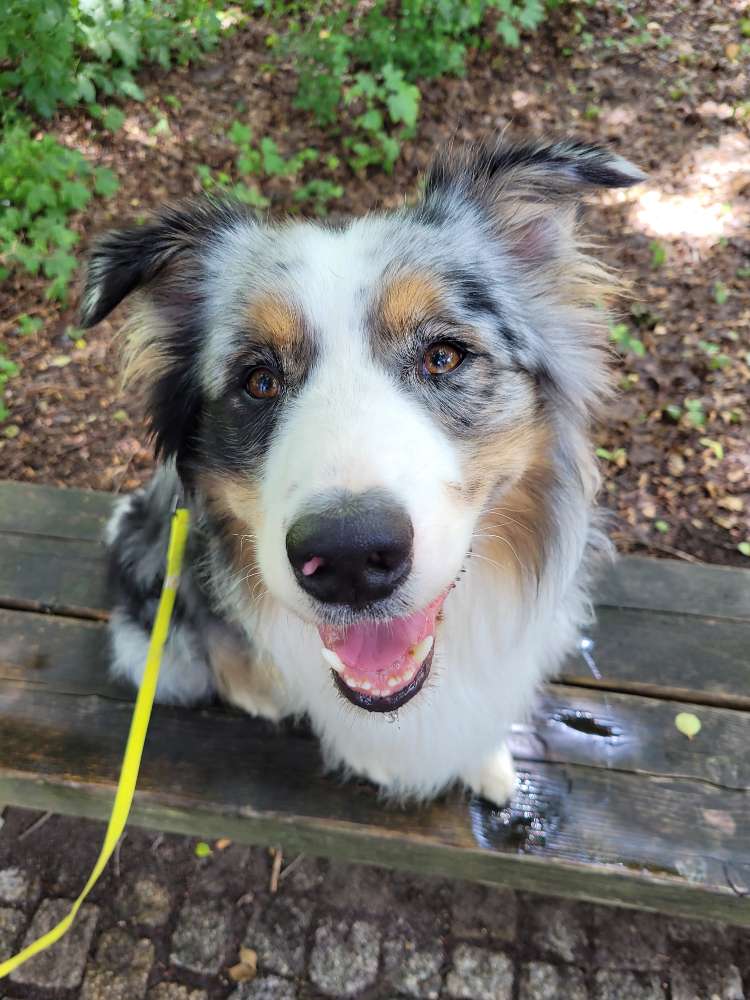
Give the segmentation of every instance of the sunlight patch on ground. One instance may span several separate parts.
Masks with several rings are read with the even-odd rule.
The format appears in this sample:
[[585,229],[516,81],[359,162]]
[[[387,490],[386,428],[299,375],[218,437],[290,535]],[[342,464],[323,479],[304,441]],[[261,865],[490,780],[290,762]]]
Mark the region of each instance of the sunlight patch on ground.
[[718,146],[704,147],[690,155],[685,183],[676,190],[660,189],[658,176],[634,192],[630,216],[632,224],[653,236],[679,239],[686,237],[714,240],[738,231],[750,223],[750,140],[740,132],[732,132],[723,136]]

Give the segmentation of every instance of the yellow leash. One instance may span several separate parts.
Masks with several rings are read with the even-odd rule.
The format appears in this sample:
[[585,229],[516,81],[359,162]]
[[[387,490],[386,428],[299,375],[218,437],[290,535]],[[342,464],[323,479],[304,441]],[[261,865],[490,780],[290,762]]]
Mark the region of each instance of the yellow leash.
[[181,507],[176,509],[172,517],[165,578],[153,627],[143,676],[136,700],[120,776],[111,815],[100,854],[86,885],[73,904],[69,913],[51,930],[6,961],[0,963],[0,980],[7,976],[22,964],[60,939],[70,928],[81,906],[100,876],[116,847],[128,820],[138,776],[141,759],[156,691],[163,649],[167,638],[177,590],[189,526],[189,511]]

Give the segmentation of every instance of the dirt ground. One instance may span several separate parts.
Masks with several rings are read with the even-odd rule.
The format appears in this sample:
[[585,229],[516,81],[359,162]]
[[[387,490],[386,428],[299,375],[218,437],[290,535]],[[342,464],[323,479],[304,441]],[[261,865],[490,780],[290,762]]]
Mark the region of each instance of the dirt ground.
[[[518,131],[575,135],[610,144],[650,173],[647,185],[592,199],[588,223],[631,288],[619,319],[646,349],[641,357],[628,350],[617,359],[620,392],[595,436],[605,478],[603,501],[612,510],[612,533],[621,549],[750,566],[737,545],[750,539],[750,441],[747,406],[750,359],[750,105],[748,42],[741,33],[742,2],[569,4],[557,9],[520,51],[505,50],[498,41],[471,54],[466,78],[437,80],[423,85],[423,110],[418,132],[391,176],[376,172],[356,177],[344,164],[337,171],[346,193],[336,208],[356,213],[397,203],[411,193],[434,148],[449,138],[474,140],[509,125]],[[286,155],[306,146],[339,153],[338,140],[312,126],[306,114],[292,108],[293,72],[268,73],[267,24],[256,20],[226,41],[199,66],[143,74],[146,101],[125,104],[126,125],[114,135],[94,131],[88,117],[62,113],[51,126],[62,140],[119,174],[119,194],[78,217],[82,253],[92,234],[125,219],[138,219],[166,198],[198,191],[197,163],[228,170],[234,152],[225,132],[236,118],[251,124],[256,136],[271,135]],[[0,336],[22,373],[8,383],[9,420],[0,428],[0,467],[3,477],[116,491],[130,491],[149,475],[153,460],[139,415],[117,388],[117,354],[112,337],[124,314],[116,315],[77,343],[67,333],[75,323],[75,301],[61,309],[45,302],[43,281],[16,274],[5,282],[0,303]],[[291,182],[277,177],[262,185],[275,214],[293,210]],[[30,337],[19,335],[17,316],[23,312],[44,320],[43,329]]]

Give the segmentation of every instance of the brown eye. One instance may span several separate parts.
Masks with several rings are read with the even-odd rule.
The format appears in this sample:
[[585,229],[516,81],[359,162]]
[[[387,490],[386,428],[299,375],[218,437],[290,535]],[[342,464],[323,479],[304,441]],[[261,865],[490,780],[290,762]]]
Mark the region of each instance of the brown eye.
[[269,368],[259,367],[252,370],[249,375],[245,384],[246,393],[257,399],[271,399],[279,395],[281,386],[278,377]]
[[430,346],[425,353],[422,360],[423,374],[433,376],[437,376],[451,372],[459,366],[465,357],[465,353],[455,345],[447,342],[440,342]]

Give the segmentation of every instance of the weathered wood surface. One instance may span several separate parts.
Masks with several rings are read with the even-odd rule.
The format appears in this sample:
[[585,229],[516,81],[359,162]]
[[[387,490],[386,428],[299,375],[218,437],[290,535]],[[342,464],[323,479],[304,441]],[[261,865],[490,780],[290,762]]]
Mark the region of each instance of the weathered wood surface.
[[[657,611],[716,618],[735,618],[750,621],[750,571],[718,566],[698,566],[677,561],[630,556],[619,560],[596,586],[596,605]],[[0,480],[0,535],[46,536],[100,545],[107,518],[116,497],[110,494],[79,490],[67,490]],[[89,606],[102,607],[103,591],[93,586]]]
[[[598,626],[592,634],[593,672],[580,655],[566,665],[562,684],[548,685],[531,722],[517,725],[512,742],[523,780],[512,806],[501,810],[454,793],[427,808],[406,810],[385,807],[367,783],[341,783],[323,775],[316,744],[304,731],[275,728],[218,706],[195,711],[157,708],[151,728],[134,814],[134,821],[162,829],[264,843],[355,860],[504,883],[516,887],[750,924],[750,607],[747,572],[624,558],[598,590]],[[0,801],[104,818],[108,813],[132,709],[130,692],[108,680],[105,614],[102,532],[113,498],[98,494],[0,483]],[[674,717],[683,708],[700,716],[702,731],[690,742],[675,729]]]
[[[210,836],[221,833],[246,842],[282,843],[291,848],[501,882],[563,894],[750,923],[750,903],[741,895],[750,885],[750,798],[745,790],[712,781],[710,762],[686,741],[673,761],[654,738],[648,773],[624,771],[625,760],[609,762],[601,751],[583,765],[562,758],[586,757],[574,743],[552,746],[542,761],[537,747],[528,760],[519,746],[520,789],[512,805],[504,810],[455,794],[420,810],[385,808],[373,788],[363,782],[342,784],[323,775],[316,744],[303,734],[279,730],[244,716],[214,710],[192,711],[158,708],[152,722],[137,794],[136,820],[160,828]],[[71,697],[5,680],[0,683],[0,730],[3,734],[0,792],[3,801],[87,815],[106,816],[132,711],[127,703],[94,695]],[[742,723],[730,710],[714,710],[709,733],[727,748],[736,742]],[[617,717],[627,726],[650,724],[635,704]],[[557,713],[569,707],[567,692],[549,695]],[[737,773],[733,783],[747,785],[747,773]]]

